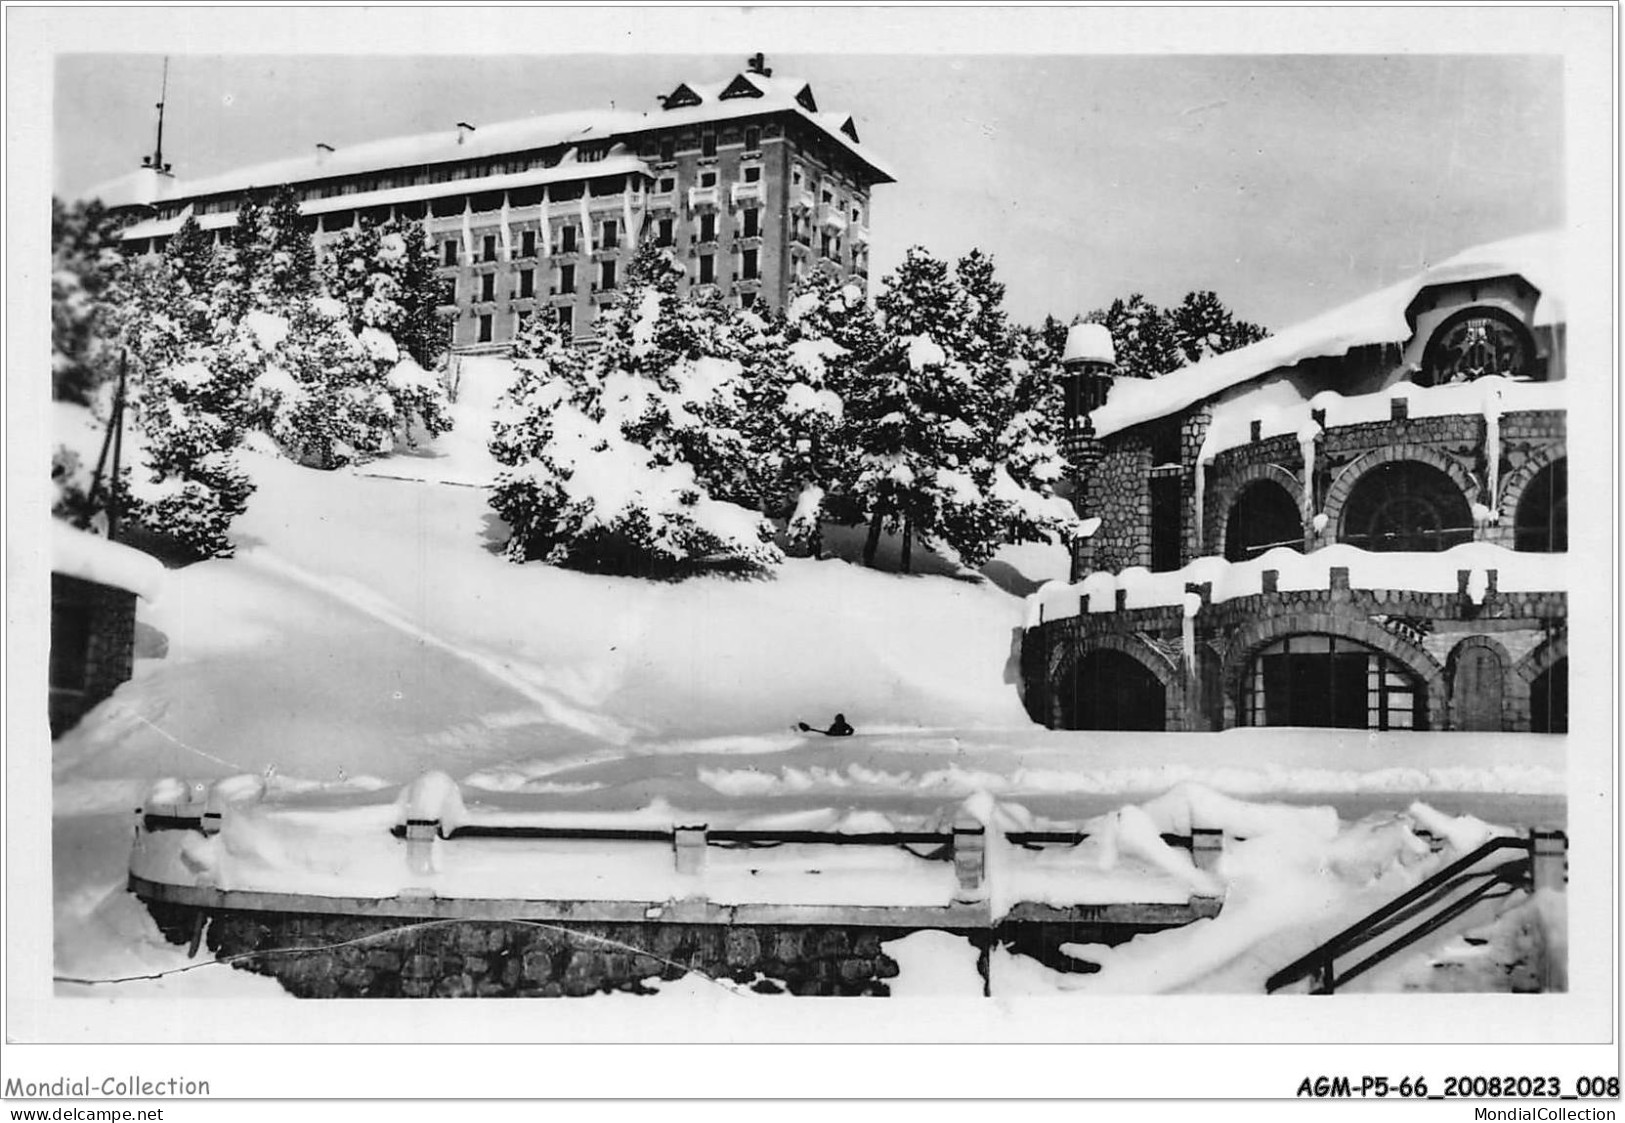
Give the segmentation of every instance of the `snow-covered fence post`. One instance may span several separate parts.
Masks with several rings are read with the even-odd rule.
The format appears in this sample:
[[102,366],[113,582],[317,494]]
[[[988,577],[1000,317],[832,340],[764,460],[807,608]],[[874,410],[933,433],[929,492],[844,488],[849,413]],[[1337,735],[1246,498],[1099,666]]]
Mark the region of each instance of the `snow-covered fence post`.
[[1532,888],[1537,892],[1545,888],[1560,893],[1565,892],[1568,878],[1567,837],[1564,831],[1552,829],[1533,828],[1530,833]]
[[966,819],[955,822],[953,829],[953,846],[952,855],[961,898],[971,898],[980,894],[986,871],[986,826],[974,820]]
[[1224,831],[1218,828],[1202,827],[1193,825],[1191,829],[1191,851],[1193,863],[1197,869],[1206,872],[1213,872],[1224,850]]
[[674,827],[673,838],[677,873],[687,875],[697,875],[702,874],[705,866],[708,824],[694,826]]

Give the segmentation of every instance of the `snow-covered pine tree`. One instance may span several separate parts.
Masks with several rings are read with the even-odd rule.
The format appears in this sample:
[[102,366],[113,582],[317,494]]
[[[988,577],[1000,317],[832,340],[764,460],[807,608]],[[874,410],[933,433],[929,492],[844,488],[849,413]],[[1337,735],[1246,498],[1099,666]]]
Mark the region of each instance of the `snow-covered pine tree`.
[[1113,338],[1117,359],[1116,370],[1119,377],[1154,378],[1183,366],[1186,358],[1179,347],[1166,315],[1141,293],[1133,293],[1125,300],[1116,298],[1108,308],[1091,312],[1085,319],[1105,325]]
[[224,243],[216,252],[210,287],[212,310],[216,322],[238,322],[255,305],[255,293],[263,290],[262,276],[265,271],[268,242],[265,233],[264,213],[251,190],[246,192],[237,212],[236,221]]
[[919,247],[912,247],[896,272],[885,279],[877,305],[883,320],[882,342],[877,356],[853,388],[847,404],[859,450],[854,492],[864,506],[870,526],[864,552],[864,563],[872,566],[883,529],[892,528],[902,534],[902,569],[909,572],[914,539],[930,544],[952,528],[955,537],[970,542],[989,478],[977,479],[981,394],[975,372],[937,337],[957,346],[967,345],[970,318],[963,288],[949,267]]
[[420,433],[434,437],[450,429],[449,399],[440,380],[431,371],[445,350],[445,332],[434,310],[439,299],[435,270],[420,224],[391,222],[376,226],[364,222],[330,242],[322,259],[321,278],[328,297],[342,305],[347,325],[373,362],[372,380],[388,398],[393,419],[388,433],[364,440],[358,451],[383,452],[396,445],[414,445]]
[[854,460],[842,390],[854,382],[853,371],[872,354],[876,336],[873,317],[858,286],[820,271],[793,293],[783,324],[745,314],[741,322],[757,321],[745,335],[747,353],[743,361],[752,375],[747,390],[746,424],[762,478],[762,509],[771,516],[787,519],[786,534],[793,550],[817,558],[822,552],[822,523],[855,521],[853,500]]
[[520,341],[521,371],[494,425],[492,453],[508,467],[493,490],[492,505],[512,529],[508,557],[602,571],[650,576],[681,576],[704,564],[758,570],[778,561],[769,527],[758,513],[717,495],[748,475],[747,450],[737,419],[743,372],[737,360],[703,353],[716,330],[704,322],[705,314],[664,298],[675,293],[674,261],[652,250],[638,254],[619,303],[604,316],[601,348],[588,358],[570,350],[562,336],[545,337],[537,324]]
[[[394,423],[394,404],[378,373],[379,364],[349,326],[345,306],[333,298],[315,296],[296,306],[287,320],[284,335],[274,343],[268,370],[258,384],[260,394],[274,398],[275,409],[269,424],[271,434],[287,453],[304,465],[329,471],[388,451]],[[263,327],[258,335],[263,344],[270,337]]]
[[1188,363],[1194,363],[1265,338],[1268,333],[1261,326],[1236,318],[1212,290],[1188,292],[1180,305],[1169,311],[1167,317],[1174,341]]
[[97,386],[116,376],[117,350],[117,307],[109,301],[121,283],[125,262],[117,247],[116,226],[98,201],[68,205],[52,198],[52,364],[53,398],[89,404]]
[[214,270],[215,249],[211,236],[203,231],[194,217],[188,216],[165,248],[164,255],[174,287],[174,312],[185,326],[188,337],[196,343],[205,344],[213,339],[217,322],[211,309],[210,280]]
[[137,421],[143,433],[148,479],[133,483],[134,516],[147,528],[169,538],[198,558],[230,556],[234,548],[227,533],[233,520],[245,510],[254,485],[236,461],[236,453],[245,432],[249,415],[248,392],[264,360],[257,346],[242,337],[244,329],[235,326],[222,332],[213,345],[189,344],[176,359],[144,367],[134,395]]
[[307,230],[299,209],[298,197],[289,184],[276,190],[269,204],[261,213],[260,233],[263,255],[259,271],[250,278],[254,306],[267,311],[282,311],[316,292],[316,257],[312,232]]

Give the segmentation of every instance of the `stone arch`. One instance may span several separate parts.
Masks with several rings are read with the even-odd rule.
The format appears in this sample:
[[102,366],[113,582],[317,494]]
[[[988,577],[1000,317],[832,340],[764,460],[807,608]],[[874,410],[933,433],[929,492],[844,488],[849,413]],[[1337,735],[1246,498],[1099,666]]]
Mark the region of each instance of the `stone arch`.
[[[1561,471],[1564,513],[1561,520],[1563,535],[1562,545],[1566,550],[1567,522],[1567,484],[1566,480],[1567,458],[1561,445],[1554,450],[1542,450],[1542,454],[1530,455],[1515,473],[1517,478],[1502,489],[1503,497],[1501,511],[1503,522],[1510,520],[1512,531],[1511,547],[1516,550],[1532,548],[1524,520],[1526,498],[1535,499],[1529,492],[1530,487],[1548,473]],[[1552,548],[1552,541],[1539,534],[1532,536],[1534,541],[1545,541],[1547,546]],[[1551,523],[1546,529],[1551,532]]]
[[1329,487],[1322,509],[1330,525],[1336,528],[1336,541],[1342,541],[1344,536],[1343,515],[1346,501],[1362,477],[1381,465],[1401,461],[1413,461],[1438,469],[1454,482],[1469,506],[1478,498],[1479,486],[1472,473],[1457,460],[1431,447],[1415,443],[1402,443],[1371,450],[1343,468]]
[[[1063,729],[1063,694],[1079,663],[1090,654],[1109,651],[1125,655],[1137,662],[1155,678],[1164,690],[1165,712],[1170,718],[1182,710],[1185,692],[1182,678],[1168,660],[1138,636],[1104,632],[1065,643],[1051,656],[1049,678],[1049,727]],[[1177,728],[1173,720],[1165,720],[1165,728]]]
[[1541,471],[1558,461],[1567,459],[1566,441],[1557,441],[1532,449],[1521,464],[1504,475],[1500,481],[1499,511],[1509,515],[1515,512],[1525,489]]
[[1568,655],[1567,633],[1561,633],[1550,638],[1530,653],[1516,665],[1514,678],[1521,681],[1529,705],[1524,711],[1532,723],[1524,728],[1531,728],[1533,721],[1534,696],[1538,680],[1561,664],[1566,667]]
[[[1517,728],[1517,715],[1527,711],[1528,684],[1522,677],[1512,673],[1512,659],[1503,644],[1488,636],[1474,635],[1459,642],[1446,656],[1445,671],[1450,696],[1448,729],[1468,731],[1507,731]],[[1475,712],[1475,698],[1463,696],[1463,687],[1471,687],[1458,677],[1465,667],[1470,668],[1482,651],[1495,661],[1496,695],[1492,704],[1486,699],[1479,699],[1480,705],[1493,705],[1493,727],[1482,723],[1482,708]]]
[[1302,481],[1293,472],[1276,463],[1253,463],[1223,477],[1219,485],[1211,490],[1206,498],[1207,509],[1204,521],[1208,523],[1204,538],[1205,552],[1222,555],[1232,510],[1241,493],[1256,483],[1270,481],[1283,487],[1301,512],[1303,503]]
[[1239,628],[1225,654],[1221,675],[1224,695],[1224,728],[1232,728],[1239,724],[1242,679],[1257,652],[1277,640],[1300,634],[1323,634],[1352,640],[1392,657],[1421,681],[1425,695],[1425,720],[1429,729],[1442,726],[1448,715],[1448,691],[1443,667],[1422,648],[1363,618],[1341,617],[1330,611],[1271,614]]

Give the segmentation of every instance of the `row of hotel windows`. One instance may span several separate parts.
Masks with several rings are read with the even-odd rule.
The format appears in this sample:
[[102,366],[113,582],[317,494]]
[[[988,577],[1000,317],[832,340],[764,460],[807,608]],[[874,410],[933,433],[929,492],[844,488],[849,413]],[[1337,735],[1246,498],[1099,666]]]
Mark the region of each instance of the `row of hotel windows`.
[[[735,280],[752,281],[761,279],[759,250],[753,248],[741,251]],[[619,277],[618,262],[612,259],[596,263],[598,272],[593,291],[612,291],[617,288]],[[574,262],[557,265],[557,281],[549,295],[572,295],[577,289],[577,272]],[[526,268],[517,271],[517,287],[509,294],[511,298],[524,299],[536,296],[536,269]],[[702,254],[697,259],[697,284],[716,283],[716,254]],[[478,294],[474,299],[483,302],[496,301],[496,273],[478,274]],[[457,278],[445,278],[443,304],[456,303]]]
[[[621,246],[621,227],[619,219],[608,219],[598,225],[598,239],[593,249],[598,250],[614,250]],[[748,208],[741,212],[738,237],[749,238],[762,236],[761,211],[757,208]],[[676,219],[669,217],[656,219],[653,230],[656,245],[663,248],[676,246]],[[557,254],[569,254],[580,252],[579,228],[574,224],[565,224],[559,228]],[[696,243],[715,243],[718,239],[717,215],[711,212],[701,213]],[[518,259],[528,259],[538,257],[538,230],[520,231]],[[442,244],[442,266],[455,268],[461,261],[461,244],[459,239],[447,239]],[[479,262],[492,263],[499,261],[499,236],[483,235]]]
[[[521,310],[516,313],[515,336],[525,330],[532,316],[539,314],[550,316],[567,339],[572,337],[575,329],[577,311],[575,304],[563,304],[541,313],[531,310]],[[475,316],[476,343],[495,343],[495,316],[489,312]],[[738,293],[739,307],[747,309],[755,306],[759,295],[750,289]],[[449,331],[455,336],[456,326],[455,320],[449,324]]]

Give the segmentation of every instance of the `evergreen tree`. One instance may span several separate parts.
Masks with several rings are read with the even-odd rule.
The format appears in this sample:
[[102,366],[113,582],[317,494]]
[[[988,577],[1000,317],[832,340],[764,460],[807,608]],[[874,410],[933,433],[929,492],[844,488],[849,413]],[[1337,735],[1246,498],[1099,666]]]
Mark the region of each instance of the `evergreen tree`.
[[164,257],[168,266],[174,301],[173,312],[180,317],[189,339],[199,344],[208,342],[213,337],[216,321],[212,313],[210,290],[214,267],[215,249],[211,236],[203,232],[195,218],[189,215],[165,248]]
[[533,324],[519,343],[520,373],[506,397],[493,432],[492,454],[508,467],[493,490],[492,506],[510,526],[509,558],[648,576],[681,576],[703,563],[758,570],[779,560],[767,525],[757,513],[731,500],[749,489],[752,464],[741,423],[746,377],[735,354],[742,348],[718,310],[675,300],[675,262],[649,247],[635,258],[620,300],[604,317],[601,348],[588,357],[570,349],[565,338]]
[[260,214],[260,269],[250,277],[256,307],[273,311],[285,309],[316,292],[316,257],[312,232],[307,231],[299,210],[298,197],[290,185],[284,185],[274,195],[269,205]]
[[120,284],[125,263],[117,248],[116,227],[98,201],[68,205],[52,198],[52,369],[54,398],[88,404],[98,385],[117,375],[117,309],[110,299]]
[[1107,308],[1090,313],[1086,320],[1103,324],[1111,334],[1116,352],[1116,372],[1120,377],[1153,378],[1184,366],[1185,360],[1166,315],[1140,293],[1133,293],[1127,300],[1117,299]]
[[1265,338],[1268,333],[1258,325],[1237,319],[1212,291],[1205,290],[1187,293],[1180,305],[1167,314],[1174,339],[1187,363],[1194,363]]

